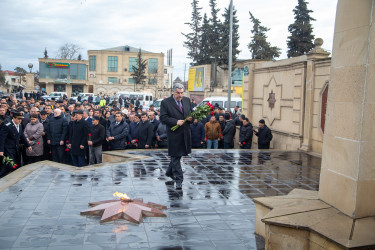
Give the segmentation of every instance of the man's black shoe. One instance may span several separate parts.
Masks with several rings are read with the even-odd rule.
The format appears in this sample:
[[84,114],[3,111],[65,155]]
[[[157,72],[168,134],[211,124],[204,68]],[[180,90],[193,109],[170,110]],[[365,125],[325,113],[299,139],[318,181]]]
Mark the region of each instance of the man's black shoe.
[[171,186],[175,185],[174,184],[174,181],[166,181],[165,184]]
[[182,189],[182,183],[176,183],[176,189]]

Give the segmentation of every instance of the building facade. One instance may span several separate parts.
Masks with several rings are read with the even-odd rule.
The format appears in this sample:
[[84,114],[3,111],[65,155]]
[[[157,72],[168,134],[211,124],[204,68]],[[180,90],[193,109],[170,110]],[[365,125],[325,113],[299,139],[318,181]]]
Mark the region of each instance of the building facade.
[[94,86],[94,94],[106,94],[113,95],[120,91],[131,91],[149,92],[153,93],[155,97],[163,96],[163,90],[166,89],[164,75],[164,53],[154,53],[143,50],[141,50],[141,54],[142,60],[147,60],[146,77],[144,84],[135,84],[135,80],[132,76],[133,68],[137,66],[138,55],[139,49],[128,46],[121,46],[102,50],[89,50],[88,53],[89,63],[88,80],[90,84]]
[[39,58],[39,87],[42,92],[47,92],[48,94],[52,92],[67,92],[68,97],[77,95],[78,93],[85,92],[93,92],[93,85],[90,85],[88,79],[88,60],[77,60],[55,59],[51,59]]
[[16,72],[8,70],[4,70],[6,71],[3,71],[5,79],[5,84],[2,88],[3,93],[11,93],[16,91],[22,88],[24,88],[24,86],[21,81],[22,80],[22,76],[18,75]]

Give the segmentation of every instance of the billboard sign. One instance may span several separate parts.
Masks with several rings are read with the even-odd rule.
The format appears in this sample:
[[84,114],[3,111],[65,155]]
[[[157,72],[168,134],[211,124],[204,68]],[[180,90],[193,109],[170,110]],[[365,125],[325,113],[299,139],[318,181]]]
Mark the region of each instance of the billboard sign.
[[199,67],[197,68],[190,68],[189,71],[188,87],[188,91],[204,91],[204,84],[205,76],[204,78],[205,68],[203,67]]

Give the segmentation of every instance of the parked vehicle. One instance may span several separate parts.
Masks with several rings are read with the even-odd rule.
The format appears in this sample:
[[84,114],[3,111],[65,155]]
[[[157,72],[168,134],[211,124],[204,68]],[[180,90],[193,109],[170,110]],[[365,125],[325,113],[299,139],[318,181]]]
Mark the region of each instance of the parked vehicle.
[[121,95],[124,100],[127,96],[129,99],[132,98],[135,100],[138,98],[142,106],[147,109],[153,102],[153,95],[152,93],[144,92],[118,92],[116,95],[117,100]]
[[[214,97],[209,97],[204,99],[198,106],[204,105],[208,102],[210,102],[212,105],[227,109],[228,105],[228,97],[218,96],[212,96]],[[242,109],[242,98],[240,97],[231,97],[231,102],[230,109],[231,107],[231,112],[233,112],[235,106],[239,106],[240,110],[239,108],[240,112]]]
[[46,100],[52,100],[50,99],[55,98],[55,100],[62,99],[63,99],[64,95],[68,96],[67,95],[67,93],[65,92],[52,92],[48,95],[45,95],[41,97]]
[[78,95],[70,98],[70,100],[74,100],[76,103],[79,95],[81,98],[81,102],[86,101],[84,100],[88,100],[88,98],[91,94],[92,95],[94,99],[92,100],[95,100],[95,95],[92,93],[79,93]]

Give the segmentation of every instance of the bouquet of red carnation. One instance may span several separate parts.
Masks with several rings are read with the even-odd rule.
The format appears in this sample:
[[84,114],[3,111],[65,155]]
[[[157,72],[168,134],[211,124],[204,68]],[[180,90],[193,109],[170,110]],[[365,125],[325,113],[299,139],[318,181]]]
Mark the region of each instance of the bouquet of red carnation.
[[[198,119],[199,121],[206,117],[209,113],[212,115],[214,114],[213,109],[214,111],[214,106],[210,103],[208,102],[204,105],[198,106],[194,112],[190,113],[184,121],[185,123],[189,117],[192,117],[194,119]],[[180,126],[178,125],[176,125],[170,129],[173,131],[177,130]]]

